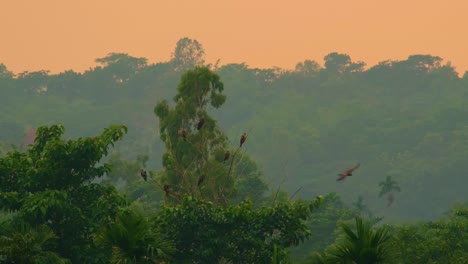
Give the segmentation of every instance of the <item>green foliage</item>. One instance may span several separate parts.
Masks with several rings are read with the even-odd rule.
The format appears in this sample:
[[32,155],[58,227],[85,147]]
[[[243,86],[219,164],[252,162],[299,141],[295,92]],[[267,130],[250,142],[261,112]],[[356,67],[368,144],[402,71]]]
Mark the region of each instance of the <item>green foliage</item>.
[[[222,93],[224,86],[220,80],[219,76],[206,67],[197,67],[184,73],[177,89],[178,93],[174,98],[176,104],[174,109],[171,109],[167,101],[160,101],[153,110],[159,119],[160,135],[166,146],[166,151],[163,157],[164,174],[160,185],[170,185],[170,197],[176,198],[175,201],[180,201],[180,197],[187,195],[205,198],[220,204],[227,204],[229,200],[236,196],[236,186],[241,190],[242,199],[254,193],[245,189],[247,184],[253,183],[263,189],[257,189],[257,195],[253,199],[258,199],[266,187],[260,179],[260,174],[256,171],[256,164],[247,159],[231,170],[239,148],[232,154],[230,159],[227,163],[223,163],[224,152],[229,150],[227,138],[217,124],[216,120],[208,114],[207,109],[209,105],[215,108],[219,108],[227,98]],[[196,126],[202,118],[204,123],[199,130]],[[204,182],[199,180],[204,176]],[[236,183],[236,178],[240,180]]]
[[[211,106],[206,108],[234,143],[245,129],[249,135],[248,154],[253,156],[269,182],[279,181],[285,173],[281,166],[288,160],[288,174],[294,176],[282,186],[288,192],[294,192],[298,186],[305,186],[300,193],[312,198],[318,193],[336,192],[346,200],[356,200],[355,193],[368,197],[378,195],[376,177],[392,175],[403,189],[410,190],[400,193],[398,199],[407,205],[387,208],[377,199],[368,201],[368,206],[385,213],[387,218],[393,220],[418,219],[433,219],[440,216],[453,202],[464,198],[466,178],[456,172],[468,170],[466,158],[467,122],[466,117],[468,74],[459,77],[455,68],[440,57],[427,54],[412,54],[405,59],[383,61],[364,70],[362,62],[354,61],[346,54],[331,52],[320,61],[301,60],[294,71],[275,68],[263,69],[250,67],[245,63],[227,64],[215,69],[227,88],[221,93],[229,98],[218,110],[210,112]],[[130,159],[143,152],[149,155],[148,166],[157,170],[162,166],[160,157],[165,151],[165,143],[160,142],[158,133],[154,133],[154,116],[151,111],[156,101],[176,96],[176,88],[184,71],[205,64],[203,47],[198,41],[184,37],[176,44],[171,61],[149,64],[145,58],[133,57],[124,53],[112,53],[98,60],[99,65],[82,73],[70,71],[54,74],[44,71],[21,73],[15,76],[4,65],[0,66],[0,140],[20,145],[25,130],[42,124],[63,123],[67,128],[67,137],[89,136],[100,132],[103,120],[109,123],[126,123],[130,129],[125,141],[116,148]],[[366,162],[359,180],[348,181],[345,188],[336,188],[336,184],[327,177],[356,158]],[[425,202],[427,192],[437,197],[431,204]],[[167,110],[174,105],[167,102]]]
[[35,141],[25,153],[15,151],[0,159],[0,196],[2,209],[18,212],[11,221],[33,226],[43,225],[48,227],[58,239],[54,250],[61,256],[69,259],[73,262],[77,261],[91,263],[100,259],[95,256],[96,260],[88,259],[95,251],[91,240],[91,236],[99,226],[111,220],[121,206],[127,205],[127,201],[117,193],[114,187],[101,185],[92,182],[110,171],[108,164],[99,164],[100,160],[108,153],[110,146],[120,139],[127,130],[125,126],[109,126],[100,136],[89,138],[79,138],[75,140],[65,140],[61,138],[64,132],[64,128],[61,124],[48,127],[38,127]]
[[332,52],[324,57],[324,61],[325,61],[324,65],[327,71],[327,72],[340,75],[341,74],[353,72],[358,72],[362,71],[364,66],[366,64],[362,62],[358,63],[353,63],[349,55],[337,53],[338,52]]
[[71,263],[67,260],[62,258],[56,253],[50,250],[54,248],[54,243],[57,239],[57,235],[53,233],[51,229],[44,225],[42,225],[32,228],[31,226],[25,225],[13,227],[2,222],[1,228],[0,245],[0,261],[3,263],[46,264],[50,263],[57,264],[64,264]]
[[160,172],[148,171],[149,177],[148,181],[143,180],[140,174],[141,169],[146,167],[146,163],[148,162],[148,155],[138,155],[136,161],[129,161],[125,159],[120,152],[111,155],[107,162],[112,169],[103,179],[103,183],[108,184],[115,185],[119,191],[129,197],[132,201],[139,202],[144,209],[146,213],[151,213],[157,210],[164,194],[160,187],[154,180],[156,178],[161,174]]
[[116,185],[124,185],[133,183],[142,179],[139,175],[141,169],[146,167],[146,164],[148,160],[148,155],[139,155],[136,161],[132,162],[125,159],[120,152],[111,154],[107,162],[112,169],[106,176],[103,181],[107,183],[112,183]]
[[7,67],[2,63],[0,63],[0,79],[6,79],[11,78],[13,77],[13,73],[7,69]]
[[210,202],[187,196],[179,206],[163,206],[156,216],[154,224],[175,241],[177,252],[174,257],[174,262],[179,263],[195,262],[204,263],[210,263],[222,260],[235,263],[264,263],[265,259],[271,260],[275,250],[277,259],[284,259],[286,253],[284,249],[304,241],[310,234],[305,222],[310,216],[310,212],[320,205],[321,197],[309,202],[285,202],[270,206],[255,209],[252,202],[246,201],[239,204],[225,207],[219,207]]
[[[213,201],[216,205],[225,204],[223,200],[237,203],[248,197],[256,203],[269,203],[263,196],[265,185],[262,175],[270,182],[278,182],[285,174],[289,175],[274,201],[286,202],[291,193],[301,186],[300,198],[309,198],[321,193],[335,192],[345,201],[356,201],[357,193],[366,199],[366,206],[389,221],[414,219],[435,220],[455,201],[466,199],[467,178],[460,171],[468,170],[466,141],[468,143],[467,102],[468,72],[460,78],[454,67],[437,56],[416,54],[402,60],[383,61],[364,70],[364,62],[352,62],[350,55],[333,52],[324,57],[323,63],[307,60],[299,62],[294,70],[252,68],[244,63],[223,65],[215,68],[216,73],[192,68],[205,65],[202,44],[185,37],[178,42],[170,61],[149,64],[146,59],[133,57],[123,53],[112,53],[96,60],[99,65],[82,73],[70,71],[54,74],[44,70],[14,74],[4,65],[0,64],[0,164],[0,208],[16,212],[14,222],[29,218],[49,227],[57,237],[58,254],[72,257],[75,263],[93,263],[110,257],[94,247],[89,238],[105,223],[111,223],[120,205],[127,203],[113,187],[96,184],[101,181],[116,184],[119,190],[142,203],[146,214],[156,211],[163,196],[162,184],[173,184],[168,201],[176,202],[184,194]],[[455,262],[459,260],[440,253],[434,245],[439,244],[444,248],[450,228],[428,227],[420,223],[404,226],[408,241],[414,238],[416,242],[403,244],[415,252],[412,261]],[[353,216],[354,212],[344,205],[329,208],[309,221],[312,235],[307,245],[311,250],[319,250],[332,241],[336,223]],[[101,131],[103,119],[108,123],[126,123],[130,129],[125,141],[115,147],[122,154],[105,165],[99,157],[111,153],[106,142],[112,137],[109,133],[104,139],[90,137]],[[391,174],[405,191],[399,194],[400,205],[387,208],[377,199],[366,198],[379,196],[379,178]],[[36,126],[62,122],[67,129],[66,135],[61,127],[51,127],[41,132],[40,140],[24,153],[24,132]],[[363,160],[363,167],[345,184],[337,185],[332,176],[352,160]],[[249,133],[249,141],[237,153],[230,173],[230,163],[222,164],[222,154],[226,149],[235,154],[239,136],[245,131]],[[155,112],[166,132],[155,133],[153,107],[156,100],[160,100]],[[148,172],[152,181],[145,182],[137,175],[141,166],[155,169]],[[195,130],[192,125],[198,121],[199,114],[206,114],[207,119],[202,131]],[[176,134],[181,126],[190,129],[189,141],[185,142]],[[133,159],[140,153],[146,153],[149,158],[146,163],[142,161],[128,162],[123,159]],[[204,171],[207,177],[199,189],[195,184]],[[361,213],[369,213],[362,202],[356,204]],[[455,256],[462,256],[457,245],[451,245]],[[229,145],[221,127],[232,140],[234,148]],[[176,187],[179,181],[191,188],[185,189]],[[244,154],[247,149],[258,165]],[[189,69],[193,70],[181,79],[183,72]],[[161,101],[175,96],[175,102]],[[86,137],[75,140],[62,140],[79,136]],[[388,199],[396,190],[386,193]],[[430,250],[423,248],[424,243],[428,243]],[[279,247],[276,254],[284,255]]]
[[401,263],[412,263],[416,264],[423,263],[433,264],[438,263],[452,263],[457,264],[466,263],[468,256],[466,249],[468,248],[468,208],[466,204],[455,207],[450,211],[450,215],[444,219],[424,223],[406,224],[398,225],[393,228],[394,238],[393,243],[393,249],[396,259]]
[[335,192],[330,194],[324,195],[320,207],[313,211],[311,218],[307,220],[306,224],[311,232],[310,238],[302,244],[295,248],[291,248],[291,257],[298,260],[304,260],[310,257],[310,252],[317,251],[322,251],[335,240],[336,231],[335,231],[340,223],[348,222],[360,214],[358,212],[348,207]]
[[247,155],[240,153],[234,157],[239,161],[235,164],[238,165],[234,168],[233,175],[235,175],[235,184],[236,194],[235,198],[232,202],[239,202],[245,199],[249,199],[255,204],[259,204],[265,200],[264,193],[268,188],[268,186],[264,179],[262,174],[257,165],[255,161]]
[[176,47],[174,52],[172,55],[172,63],[176,71],[183,72],[191,68],[198,66],[204,65],[204,56],[205,52],[201,44],[196,40],[185,37],[181,39],[176,43]]
[[373,228],[370,222],[366,222],[360,217],[356,217],[355,219],[356,229],[355,233],[347,224],[340,224],[343,233],[334,244],[330,245],[322,255],[316,255],[314,260],[318,263],[352,263],[361,264],[384,263],[390,260],[390,244],[389,244],[391,236],[387,227]]
[[96,244],[102,248],[110,251],[110,263],[156,263],[162,260],[168,260],[170,256],[175,250],[174,244],[163,236],[159,231],[153,228],[148,220],[139,210],[132,208],[128,208],[121,211],[116,215],[115,222],[107,226],[102,227],[95,239]]

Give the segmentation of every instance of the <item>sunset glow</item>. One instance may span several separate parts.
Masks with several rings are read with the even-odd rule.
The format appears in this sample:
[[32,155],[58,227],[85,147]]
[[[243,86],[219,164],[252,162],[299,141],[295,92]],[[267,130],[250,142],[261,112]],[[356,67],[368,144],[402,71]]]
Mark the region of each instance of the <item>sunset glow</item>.
[[220,59],[222,64],[244,62],[253,67],[271,67],[294,68],[295,64],[306,59],[311,59],[323,64],[323,56],[334,51],[349,54],[354,61],[364,61],[370,66],[387,59],[404,59],[413,54],[429,54],[442,57],[445,62],[450,61],[461,74],[468,69],[468,37],[466,33],[468,2],[463,0],[374,1],[370,0],[342,1],[320,1],[300,0],[284,1],[248,0],[226,1],[203,0],[198,1],[174,0],[170,1],[150,0],[129,1],[125,0],[88,0],[72,1],[50,0],[37,1],[29,0],[2,1],[0,12],[2,40],[0,44],[0,61],[15,73],[45,69],[55,73],[70,69],[81,72],[95,65],[94,60],[113,52],[122,52],[138,57],[148,58],[150,62],[168,61],[176,43],[182,37],[195,38],[205,47],[208,63]]

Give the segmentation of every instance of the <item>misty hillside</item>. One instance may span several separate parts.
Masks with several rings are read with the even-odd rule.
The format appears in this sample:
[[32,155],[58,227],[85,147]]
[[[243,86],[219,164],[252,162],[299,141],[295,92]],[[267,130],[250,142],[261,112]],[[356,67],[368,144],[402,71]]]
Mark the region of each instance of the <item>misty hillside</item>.
[[[221,76],[227,101],[221,108],[209,110],[227,133],[233,145],[237,145],[239,136],[245,131],[250,135],[246,151],[256,161],[273,190],[279,186],[291,194],[301,187],[296,197],[309,198],[332,192],[339,194],[347,204],[353,204],[361,195],[368,206],[387,221],[434,219],[443,215],[454,202],[467,200],[468,177],[463,173],[468,170],[468,73],[461,77],[451,65],[435,55],[411,55],[404,61],[385,61],[373,66],[353,61],[348,55],[332,52],[321,62],[306,60],[299,62],[294,70],[250,68],[246,63],[209,66]],[[114,53],[95,61],[100,65],[82,73],[67,71],[57,74],[50,74],[46,71],[11,74],[6,65],[0,64],[0,141],[3,149],[9,149],[11,144],[25,144],[25,132],[38,126],[60,123],[66,127],[66,137],[70,138],[94,135],[110,124],[125,124],[129,129],[128,135],[115,149],[128,159],[133,160],[140,154],[148,154],[150,169],[160,169],[164,145],[159,138],[159,124],[153,110],[158,102],[165,99],[171,102],[182,73],[196,65],[204,64],[204,50],[198,42],[182,39],[171,61],[148,64],[146,58],[135,58],[126,54]],[[386,198],[379,198],[379,184],[391,175],[401,188],[401,192],[396,193],[394,206],[386,207]],[[337,174],[359,162],[361,167],[343,182],[336,182]]]

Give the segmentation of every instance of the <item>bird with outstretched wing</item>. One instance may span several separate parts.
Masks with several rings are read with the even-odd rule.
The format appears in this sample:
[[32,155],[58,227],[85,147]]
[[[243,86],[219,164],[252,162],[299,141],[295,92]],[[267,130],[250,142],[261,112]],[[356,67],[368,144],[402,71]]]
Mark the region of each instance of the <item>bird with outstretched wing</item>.
[[352,174],[356,169],[360,167],[360,164],[359,163],[357,164],[351,168],[350,168],[339,174],[338,175],[337,181],[341,181],[345,179],[346,177],[351,176],[352,176]]

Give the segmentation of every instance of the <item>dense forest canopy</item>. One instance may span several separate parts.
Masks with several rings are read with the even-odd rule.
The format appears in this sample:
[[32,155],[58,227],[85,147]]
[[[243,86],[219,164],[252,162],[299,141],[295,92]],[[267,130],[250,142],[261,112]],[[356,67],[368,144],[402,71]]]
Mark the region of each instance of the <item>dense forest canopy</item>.
[[[364,70],[365,62],[353,62],[349,55],[333,52],[325,56],[323,66],[318,62],[307,60],[298,63],[294,70],[249,68],[245,63],[216,66],[215,70],[224,81],[227,100],[221,109],[212,113],[230,137],[247,131],[250,136],[249,152],[255,158],[268,181],[276,187],[284,180],[282,188],[290,192],[303,187],[298,196],[306,198],[333,191],[352,201],[362,194],[373,209],[382,212],[382,203],[377,198],[379,182],[387,176],[393,176],[406,191],[397,194],[406,204],[395,206],[385,214],[392,219],[432,219],[439,216],[455,201],[466,199],[465,186],[468,182],[461,172],[466,170],[467,109],[468,73],[460,78],[454,68],[439,57],[430,55],[412,55],[402,61],[385,61]],[[68,71],[51,75],[44,71],[12,74],[3,63],[0,68],[1,108],[0,120],[2,129],[0,140],[5,144],[21,144],[26,131],[39,125],[61,123],[68,127],[68,137],[92,135],[97,132],[106,124],[122,123],[129,127],[128,138],[119,149],[128,158],[134,158],[139,154],[148,154],[150,168],[159,169],[163,148],[152,109],[159,100],[172,98],[175,94],[174,88],[185,69],[204,63],[204,49],[196,40],[184,38],[178,42],[172,60],[148,65],[146,58],[137,58],[121,53],[112,53],[105,57],[96,59],[98,66],[82,73]],[[340,169],[361,161],[359,180],[350,181],[345,185],[336,185],[332,178]]]
[[[420,243],[448,239],[458,231],[466,232],[466,206],[448,212],[454,204],[467,202],[468,178],[462,173],[468,170],[468,71],[460,77],[455,68],[438,56],[417,54],[400,61],[388,60],[366,68],[365,62],[355,62],[346,54],[332,52],[325,56],[323,64],[309,60],[298,62],[294,70],[250,68],[246,63],[206,65],[203,46],[196,40],[184,38],[177,42],[171,61],[149,64],[146,58],[136,58],[124,53],[111,53],[95,60],[99,65],[82,73],[70,71],[50,75],[47,70],[14,74],[0,63],[0,175],[9,187],[0,186],[2,207],[16,213],[3,218],[24,220],[25,227],[8,226],[9,238],[20,232],[41,232],[56,241],[43,247],[55,251],[49,257],[58,263],[82,261],[84,256],[64,247],[85,247],[89,255],[98,254],[100,248],[107,248],[98,258],[105,259],[118,239],[111,234],[120,228],[137,228],[152,234],[133,241],[159,250],[152,260],[165,261],[179,251],[178,261],[211,259],[216,248],[227,254],[216,256],[219,261],[230,259],[236,261],[236,251],[254,259],[272,255],[279,259],[287,257],[286,247],[298,244],[303,245],[291,251],[292,257],[303,258],[313,251],[323,251],[314,255],[312,264],[334,258],[340,247],[328,246],[347,244],[346,235],[335,237],[337,229],[350,235],[346,228],[353,225],[370,236],[387,233],[387,229],[371,229],[372,223],[394,223],[406,221],[436,221],[425,225],[415,224],[389,231],[406,244],[415,236]],[[160,228],[182,229],[187,222],[176,222],[175,213],[190,215],[194,227],[216,235],[220,230],[200,224],[208,218],[218,219],[216,223],[233,229],[233,233],[221,239],[237,245],[236,233],[250,238],[251,246],[263,239],[275,241],[253,253],[240,246],[235,250],[223,244],[199,245],[198,254],[192,251],[194,244],[185,244],[188,233],[168,233]],[[263,220],[269,214],[280,219],[301,219],[293,229],[286,224],[280,228]],[[262,228],[292,232],[289,238],[259,235]],[[256,206],[270,204],[273,199],[283,205],[282,211],[255,211]],[[336,182],[336,174],[359,163],[361,167],[343,181]],[[56,207],[41,207],[40,199],[58,201],[64,197],[74,197],[68,206],[54,201]],[[131,201],[137,201],[144,212],[157,214],[148,219],[137,209],[127,209]],[[234,166],[228,162],[219,165],[226,150],[230,150]],[[288,196],[313,201],[308,203],[288,204]],[[27,173],[29,182],[15,181],[13,175]],[[196,217],[188,211],[196,207],[203,208],[204,215]],[[98,203],[80,200],[93,191]],[[248,143],[238,149],[240,135],[248,134]],[[73,226],[84,226],[85,230],[64,236]],[[236,228],[226,219],[237,214],[240,222]],[[194,127],[203,115],[206,121],[204,131]],[[75,182],[63,182],[67,174],[80,175]],[[429,263],[423,252],[413,263]],[[148,169],[148,179],[142,180],[139,175],[142,168]],[[399,248],[399,259],[414,253]],[[309,235],[304,226],[312,229],[312,239],[302,244]],[[112,204],[108,211],[101,211],[102,202]],[[103,127],[124,123],[125,127],[111,126],[98,136]],[[392,239],[388,244],[393,248],[403,247]],[[187,138],[180,138],[180,128],[186,128]],[[61,225],[52,225],[46,220],[50,218],[59,221]],[[259,229],[249,229],[249,221],[255,222]],[[216,207],[225,204],[233,205],[224,211]],[[61,176],[55,180],[46,178],[50,173]],[[310,206],[311,216],[299,211]],[[111,220],[115,225],[101,227],[106,220]],[[149,254],[133,252],[144,260]],[[39,162],[43,171],[36,171],[35,162]],[[176,195],[168,196],[167,184]],[[369,222],[363,222],[359,215],[366,215]],[[78,168],[68,168],[76,162],[82,165]],[[76,159],[74,155],[86,155],[86,159]],[[93,234],[100,234],[100,239],[92,240]],[[456,253],[451,260],[464,258]],[[125,134],[125,139],[109,150]],[[83,209],[87,202],[94,208]],[[339,220],[346,223],[336,229]],[[40,223],[39,229],[34,229],[33,223]],[[73,217],[80,220],[66,222]],[[468,242],[462,239],[461,247]]]

